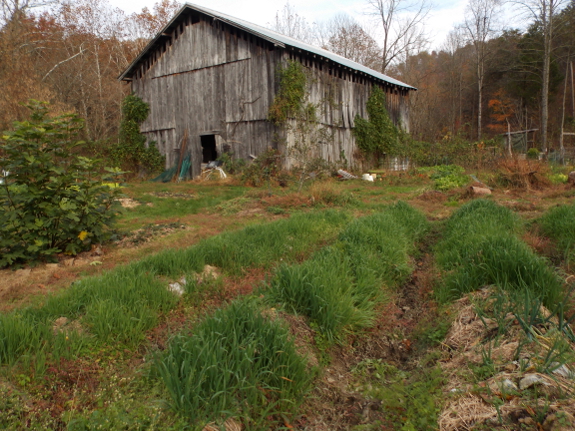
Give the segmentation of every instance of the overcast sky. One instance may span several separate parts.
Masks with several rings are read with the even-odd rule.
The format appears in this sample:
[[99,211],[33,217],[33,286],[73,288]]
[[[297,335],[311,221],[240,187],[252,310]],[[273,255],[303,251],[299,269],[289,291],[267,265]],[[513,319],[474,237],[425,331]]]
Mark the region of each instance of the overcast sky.
[[[188,1],[262,26],[266,26],[273,22],[277,11],[281,10],[286,4],[285,0],[195,0]],[[366,25],[370,23],[368,12],[367,0],[289,0],[294,10],[310,23],[320,21],[324,21],[339,13],[347,13]],[[434,0],[434,6],[426,26],[431,38],[431,44],[430,49],[435,49],[440,47],[444,41],[446,36],[455,24],[459,24],[462,20],[467,0]],[[150,8],[155,4],[157,0],[109,0],[111,4],[120,8],[129,13],[139,11],[146,6]]]

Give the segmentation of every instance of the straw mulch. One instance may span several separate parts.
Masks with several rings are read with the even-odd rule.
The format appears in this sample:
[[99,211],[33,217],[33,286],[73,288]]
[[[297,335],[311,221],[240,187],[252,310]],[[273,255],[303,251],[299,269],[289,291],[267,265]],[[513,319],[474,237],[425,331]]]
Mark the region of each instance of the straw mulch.
[[[559,333],[537,327],[539,332],[533,341],[526,342],[525,334],[511,312],[505,319],[509,319],[509,326],[505,333],[493,341],[498,328],[497,323],[491,319],[478,317],[476,303],[489,304],[492,289],[486,288],[454,303],[457,316],[443,343],[444,357],[440,363],[447,380],[444,390],[447,401],[438,419],[440,431],[453,431],[483,429],[509,430],[526,429],[549,431],[575,430],[575,373],[566,376],[555,373],[545,374],[537,372]],[[483,365],[487,356],[491,358],[497,374],[478,382],[478,375],[472,371]],[[527,387],[525,377],[537,382]],[[567,371],[575,370],[574,364],[568,364]],[[544,308],[541,314],[550,313]],[[575,347],[569,342],[574,353]]]

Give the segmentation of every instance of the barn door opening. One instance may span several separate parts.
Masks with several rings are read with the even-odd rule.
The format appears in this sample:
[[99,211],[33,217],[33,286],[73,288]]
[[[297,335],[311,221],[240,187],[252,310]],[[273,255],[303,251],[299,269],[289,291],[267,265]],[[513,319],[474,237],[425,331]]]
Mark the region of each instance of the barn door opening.
[[201,142],[203,159],[202,162],[204,163],[208,163],[217,159],[218,155],[216,144],[216,135],[201,135]]

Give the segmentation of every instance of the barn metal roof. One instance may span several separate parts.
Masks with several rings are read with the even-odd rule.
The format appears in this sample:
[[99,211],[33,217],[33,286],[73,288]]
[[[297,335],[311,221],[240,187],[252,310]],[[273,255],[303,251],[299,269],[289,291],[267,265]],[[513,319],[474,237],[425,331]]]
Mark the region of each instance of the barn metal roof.
[[158,34],[120,76],[118,80],[123,80],[130,76],[134,68],[149,50],[153,49],[159,39],[169,28],[173,26],[181,15],[188,10],[193,10],[201,13],[258,36],[273,43],[275,45],[283,48],[290,47],[311,53],[353,70],[366,74],[390,84],[412,90],[416,90],[416,88],[341,56],[274,31],[229,15],[190,3],[186,3],[169,23]]

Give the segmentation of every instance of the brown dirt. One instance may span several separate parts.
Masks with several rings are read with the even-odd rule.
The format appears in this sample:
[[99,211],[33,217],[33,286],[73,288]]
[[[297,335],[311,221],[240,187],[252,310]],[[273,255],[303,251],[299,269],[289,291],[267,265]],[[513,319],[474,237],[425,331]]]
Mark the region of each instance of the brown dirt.
[[[236,229],[250,223],[256,215],[252,213],[233,217],[226,217],[216,214],[199,213],[175,221],[163,220],[162,223],[167,224],[178,222],[185,226],[185,229],[170,229],[139,244],[127,247],[125,242],[107,244],[101,247],[101,251],[97,253],[95,248],[88,252],[84,252],[74,257],[62,255],[58,257],[58,262],[50,264],[40,264],[32,268],[26,268],[18,270],[6,269],[0,270],[0,311],[4,312],[33,302],[36,298],[65,289],[74,281],[81,277],[101,274],[115,267],[160,251],[167,247],[175,249],[186,248],[204,239],[230,229]],[[257,216],[260,221],[262,211]],[[275,217],[269,214],[270,219]]]

